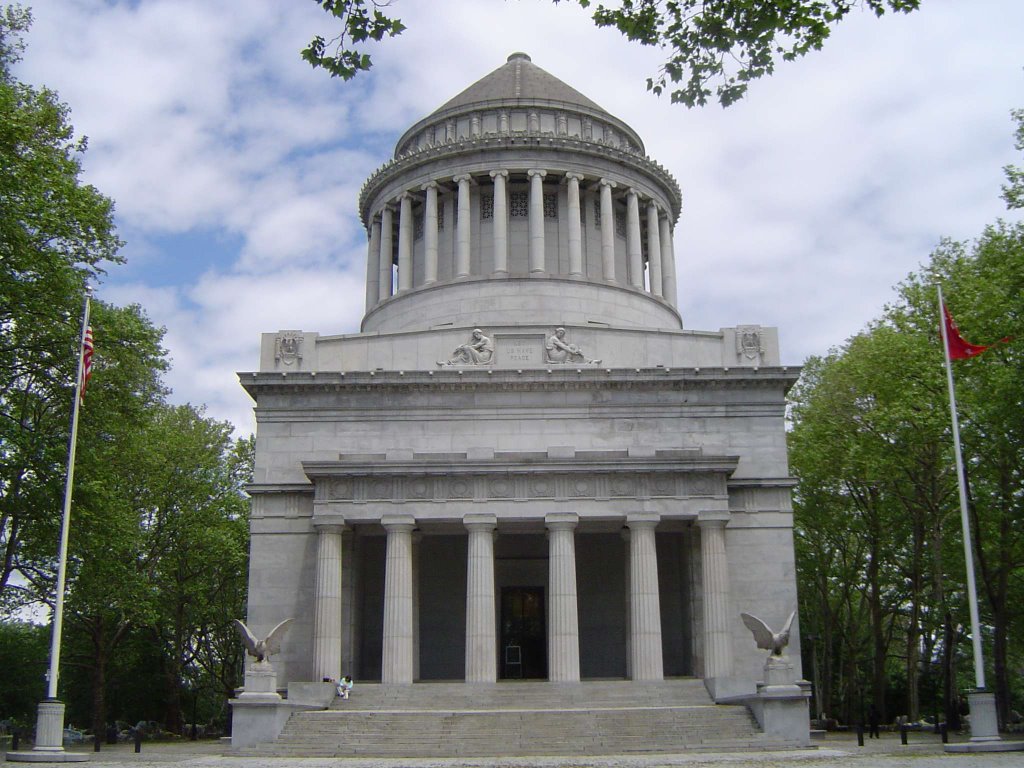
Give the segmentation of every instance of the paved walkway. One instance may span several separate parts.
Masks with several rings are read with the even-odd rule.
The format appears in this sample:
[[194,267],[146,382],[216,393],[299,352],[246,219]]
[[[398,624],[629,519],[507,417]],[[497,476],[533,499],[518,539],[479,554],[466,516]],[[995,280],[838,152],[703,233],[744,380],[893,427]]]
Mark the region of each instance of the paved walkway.
[[945,753],[938,737],[932,734],[910,733],[908,746],[902,746],[898,734],[885,734],[880,740],[867,740],[864,747],[858,747],[855,737],[845,734],[831,734],[817,741],[814,749],[794,751],[716,753],[690,753],[671,755],[590,757],[569,757],[417,759],[355,758],[348,760],[303,758],[233,757],[224,744],[217,742],[186,742],[144,743],[141,754],[135,754],[132,744],[106,745],[100,754],[91,753],[91,761],[82,765],[98,768],[125,768],[128,764],[142,768],[298,768],[641,768],[723,766],[727,768],[781,768],[798,765],[802,768],[892,768],[909,765],[919,768],[1006,768],[1022,766],[1022,752],[1010,753],[955,755]]

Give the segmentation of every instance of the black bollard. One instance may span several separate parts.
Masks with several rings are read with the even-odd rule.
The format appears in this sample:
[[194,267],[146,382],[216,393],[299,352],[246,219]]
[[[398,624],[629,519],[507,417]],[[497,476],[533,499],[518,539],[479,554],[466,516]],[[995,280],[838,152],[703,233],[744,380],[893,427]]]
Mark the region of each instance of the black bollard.
[[907,728],[905,724],[900,724],[900,732],[901,744],[905,746],[908,744]]
[[12,736],[11,751],[18,751],[19,747],[20,737],[20,732],[17,728],[12,731]]
[[140,729],[136,729],[134,737],[134,750],[136,754],[141,753],[142,739],[142,733]]
[[856,729],[858,746],[863,747],[864,745],[864,731],[863,724],[858,723]]
[[944,744],[948,744],[948,732],[947,723],[943,722],[940,726],[940,732],[943,745]]
[[93,738],[94,744],[94,752],[100,752],[102,743],[101,739],[97,733]]

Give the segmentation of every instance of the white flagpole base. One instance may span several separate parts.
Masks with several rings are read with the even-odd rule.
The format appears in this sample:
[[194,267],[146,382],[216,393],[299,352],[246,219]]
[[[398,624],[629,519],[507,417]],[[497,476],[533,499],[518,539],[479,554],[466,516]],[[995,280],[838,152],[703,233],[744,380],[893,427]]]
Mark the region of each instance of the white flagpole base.
[[31,751],[6,752],[6,761],[11,762],[32,762],[36,763],[47,762],[81,762],[89,760],[88,753],[65,752],[63,745],[64,717],[65,705],[57,699],[44,699],[38,706],[37,714],[36,743]]

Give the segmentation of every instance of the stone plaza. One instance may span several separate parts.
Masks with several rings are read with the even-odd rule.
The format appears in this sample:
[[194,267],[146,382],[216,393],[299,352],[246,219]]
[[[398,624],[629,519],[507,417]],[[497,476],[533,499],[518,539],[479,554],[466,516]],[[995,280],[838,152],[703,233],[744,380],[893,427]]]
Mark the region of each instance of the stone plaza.
[[[484,688],[533,680],[562,685],[621,680],[642,699],[646,687],[696,679],[711,702],[748,706],[767,738],[798,745],[808,742],[807,685],[801,681],[799,627],[794,623],[787,652],[769,671],[739,613],[752,613],[779,628],[797,605],[783,398],[800,371],[781,365],[776,329],[748,323],[711,331],[685,329],[679,307],[674,229],[683,206],[679,186],[626,123],[519,54],[407,129],[392,158],[364,183],[358,206],[368,237],[365,312],[360,333],[335,335],[304,329],[264,333],[258,370],[238,375],[256,405],[256,460],[252,499],[248,623],[257,633],[294,618],[266,694],[289,690],[292,706],[328,707],[332,682],[344,674],[394,690],[444,682]],[[286,709],[245,730],[244,745],[281,729]],[[250,710],[236,704],[236,725]]]

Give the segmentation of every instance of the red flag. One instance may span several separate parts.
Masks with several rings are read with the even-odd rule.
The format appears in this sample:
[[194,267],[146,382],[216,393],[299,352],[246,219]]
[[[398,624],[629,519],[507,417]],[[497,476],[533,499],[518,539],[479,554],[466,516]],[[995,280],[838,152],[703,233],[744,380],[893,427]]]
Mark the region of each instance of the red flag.
[[85,333],[82,354],[82,379],[80,383],[79,392],[80,403],[84,403],[84,396],[87,384],[91,376],[92,360],[94,346],[91,326],[88,326]]
[[[948,355],[950,360],[964,359],[976,357],[994,345],[978,345],[970,343],[963,338],[947,307],[943,303],[943,310],[945,319],[948,348]],[[1009,336],[999,340],[996,344],[1008,341]]]

